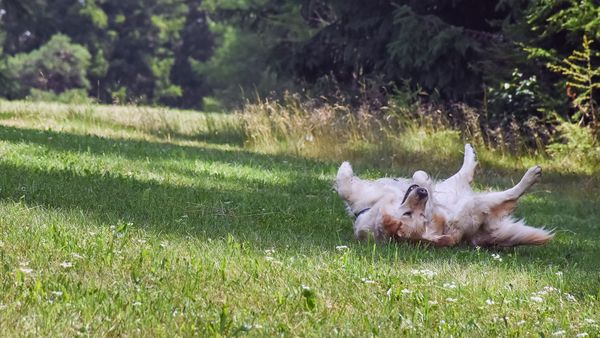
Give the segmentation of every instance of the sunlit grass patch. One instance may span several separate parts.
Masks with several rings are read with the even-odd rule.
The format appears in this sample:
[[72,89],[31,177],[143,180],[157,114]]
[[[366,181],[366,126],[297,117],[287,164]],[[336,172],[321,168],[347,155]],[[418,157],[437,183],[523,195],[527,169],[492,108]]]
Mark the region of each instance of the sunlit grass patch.
[[[89,113],[67,112],[78,107],[2,103],[0,115],[0,231],[0,331],[6,336],[124,335],[139,336],[241,335],[262,336],[506,336],[599,335],[600,298],[598,262],[598,180],[589,175],[568,173],[553,167],[531,194],[525,196],[517,212],[531,224],[556,229],[556,238],[546,246],[498,250],[459,248],[437,249],[421,245],[358,243],[352,239],[351,220],[331,185],[340,159],[350,156],[357,162],[357,172],[366,177],[407,174],[422,168],[441,178],[460,166],[462,142],[453,132],[432,133],[408,128],[406,134],[386,136],[393,148],[370,139],[353,142],[332,137],[315,153],[238,142],[239,129],[227,134],[232,115],[164,111],[172,132],[165,133],[160,119],[145,125],[141,122],[142,108],[88,106]],[[476,176],[477,189],[508,187],[534,159],[518,160],[481,149],[482,168]],[[221,137],[198,136],[211,128]],[[214,119],[214,127],[207,127],[208,118]]]

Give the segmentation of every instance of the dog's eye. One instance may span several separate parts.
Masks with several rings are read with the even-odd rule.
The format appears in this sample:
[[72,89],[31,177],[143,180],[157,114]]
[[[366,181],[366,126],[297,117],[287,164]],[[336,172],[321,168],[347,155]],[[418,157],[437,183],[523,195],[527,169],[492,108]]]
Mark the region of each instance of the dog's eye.
[[408,211],[404,213],[403,216],[408,216],[408,217],[412,216],[412,212],[410,211]]

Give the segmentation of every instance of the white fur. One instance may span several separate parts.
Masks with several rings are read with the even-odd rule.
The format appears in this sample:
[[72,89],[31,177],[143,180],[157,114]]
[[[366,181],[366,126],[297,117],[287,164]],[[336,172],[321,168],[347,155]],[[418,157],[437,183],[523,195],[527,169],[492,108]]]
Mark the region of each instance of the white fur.
[[[528,226],[521,220],[515,220],[511,215],[518,199],[537,181],[541,174],[541,168],[537,166],[530,168],[518,184],[508,190],[496,192],[474,192],[470,186],[478,162],[473,149],[468,143],[465,147],[464,161],[460,170],[453,176],[440,182],[435,182],[423,171],[416,171],[411,179],[394,179],[384,178],[373,181],[363,180],[355,176],[349,163],[345,162],[340,166],[336,180],[336,189],[347,205],[350,212],[355,214],[366,208],[371,209],[360,215],[353,224],[356,238],[363,239],[369,233],[373,233],[376,239],[383,240],[390,238],[428,241],[440,246],[453,246],[464,240],[472,245],[487,246],[487,245],[508,246],[527,244],[537,245],[545,243],[553,237],[552,233],[546,230]],[[413,191],[405,203],[401,201],[411,184],[417,184],[428,191],[428,195],[424,198]]]

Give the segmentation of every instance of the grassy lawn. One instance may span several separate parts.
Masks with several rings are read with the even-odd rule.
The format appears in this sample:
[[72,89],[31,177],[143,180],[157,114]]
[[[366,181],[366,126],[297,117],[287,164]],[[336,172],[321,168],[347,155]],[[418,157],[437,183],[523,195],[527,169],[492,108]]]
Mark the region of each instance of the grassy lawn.
[[[479,250],[461,247],[440,249],[406,244],[378,245],[353,241],[350,220],[331,185],[340,159],[321,159],[270,153],[243,145],[243,136],[234,116],[138,108],[86,107],[0,102],[0,330],[3,336],[188,336],[192,335],[309,336],[567,336],[600,336],[600,173],[573,173],[553,170],[549,161],[541,183],[523,198],[517,213],[532,225],[556,228],[556,238],[547,246],[498,250]],[[357,158],[356,172],[361,176],[410,175],[417,167],[442,178],[458,168],[463,154],[428,157],[414,150],[415,161],[401,165],[387,166]],[[519,179],[533,159],[500,158],[482,150],[482,167],[476,178],[479,189],[507,187]]]

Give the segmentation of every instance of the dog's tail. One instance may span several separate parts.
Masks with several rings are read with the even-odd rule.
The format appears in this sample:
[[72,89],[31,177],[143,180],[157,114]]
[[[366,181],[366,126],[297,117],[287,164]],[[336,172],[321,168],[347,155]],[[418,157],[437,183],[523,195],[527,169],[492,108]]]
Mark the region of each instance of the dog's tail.
[[335,184],[335,188],[338,193],[343,199],[347,200],[351,194],[352,190],[352,179],[354,175],[352,168],[349,162],[345,161],[341,165],[338,171]]
[[540,245],[544,244],[553,238],[554,234],[550,231],[542,228],[537,228],[526,225],[523,220],[516,220],[510,217],[506,217],[499,221],[498,227],[492,232],[492,235],[495,239],[496,244],[502,246],[529,245]]

